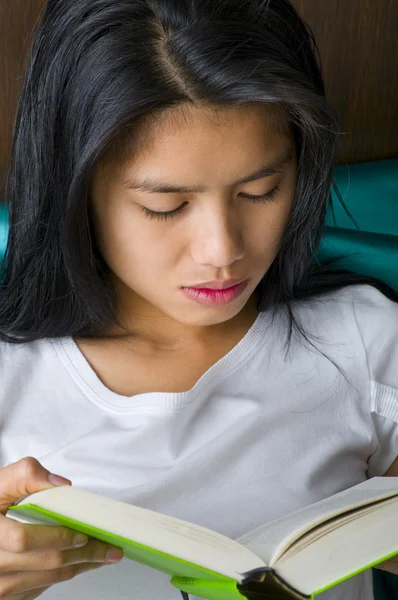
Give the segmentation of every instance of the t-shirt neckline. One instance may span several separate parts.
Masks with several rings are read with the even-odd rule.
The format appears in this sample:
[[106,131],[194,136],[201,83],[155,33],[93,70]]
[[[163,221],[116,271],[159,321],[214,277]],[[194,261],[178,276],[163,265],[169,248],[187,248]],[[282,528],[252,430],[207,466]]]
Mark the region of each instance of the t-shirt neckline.
[[243,337],[233,348],[206,371],[199,379],[191,389],[184,392],[151,392],[141,393],[130,397],[118,394],[109,389],[100,379],[85,357],[72,337],[66,337],[51,340],[60,358],[76,383],[87,397],[99,407],[111,412],[147,412],[156,409],[174,409],[189,403],[209,385],[215,383],[241,368],[256,354],[259,345],[263,342],[267,323],[269,319],[268,312],[260,312],[252,325]]

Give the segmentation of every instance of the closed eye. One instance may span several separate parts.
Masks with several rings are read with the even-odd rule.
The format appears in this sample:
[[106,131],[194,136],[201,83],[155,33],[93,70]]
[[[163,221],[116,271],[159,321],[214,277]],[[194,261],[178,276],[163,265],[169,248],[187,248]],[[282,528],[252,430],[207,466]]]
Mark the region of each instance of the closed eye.
[[[152,220],[156,219],[161,220],[167,220],[172,218],[183,212],[185,208],[189,203],[185,202],[177,208],[171,211],[153,211],[143,206],[139,206],[143,213],[144,212],[145,216]],[[279,184],[270,191],[265,194],[261,195],[256,195],[240,194],[240,196],[250,201],[255,202],[265,202],[272,201],[277,195],[279,191]]]
[[242,194],[242,197],[257,202],[257,201],[262,202],[270,201],[274,199],[277,195],[279,191],[279,185],[277,185],[270,191],[265,194],[261,195],[254,195]]

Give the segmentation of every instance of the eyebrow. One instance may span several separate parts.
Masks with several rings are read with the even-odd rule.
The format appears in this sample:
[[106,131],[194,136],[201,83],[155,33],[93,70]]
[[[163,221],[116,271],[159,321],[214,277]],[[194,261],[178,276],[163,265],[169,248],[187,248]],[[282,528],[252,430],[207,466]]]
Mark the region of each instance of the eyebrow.
[[[154,177],[148,177],[141,180],[133,178],[129,178],[122,183],[128,189],[132,189],[154,193],[199,193],[207,191],[209,189],[203,186],[189,187],[183,187],[159,181]],[[282,172],[284,167],[293,160],[293,150],[291,147],[286,155],[275,160],[266,165],[259,170],[234,182],[232,185],[238,185],[274,175],[277,173]]]

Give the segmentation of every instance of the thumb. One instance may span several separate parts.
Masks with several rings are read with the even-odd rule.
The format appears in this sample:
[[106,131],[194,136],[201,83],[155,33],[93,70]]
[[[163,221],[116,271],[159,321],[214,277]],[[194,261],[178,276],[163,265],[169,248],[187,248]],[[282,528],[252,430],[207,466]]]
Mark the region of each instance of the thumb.
[[[0,513],[5,514],[10,506],[23,497],[31,494],[40,491],[60,485],[71,485],[72,482],[59,476],[55,476],[42,466],[38,460],[32,457],[26,457],[18,461],[0,469]],[[51,476],[56,479],[50,480]]]

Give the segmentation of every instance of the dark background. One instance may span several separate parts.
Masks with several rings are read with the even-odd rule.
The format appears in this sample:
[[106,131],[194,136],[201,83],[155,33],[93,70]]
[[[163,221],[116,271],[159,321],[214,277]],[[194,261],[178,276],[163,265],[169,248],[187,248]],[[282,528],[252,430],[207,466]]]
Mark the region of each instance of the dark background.
[[[330,101],[337,111],[340,119],[341,133],[341,148],[338,155],[338,163],[352,163],[398,157],[398,0],[292,0],[314,31],[323,62],[327,88]],[[0,0],[0,192],[5,179],[9,156],[14,115],[32,29],[39,16],[44,0]]]

